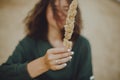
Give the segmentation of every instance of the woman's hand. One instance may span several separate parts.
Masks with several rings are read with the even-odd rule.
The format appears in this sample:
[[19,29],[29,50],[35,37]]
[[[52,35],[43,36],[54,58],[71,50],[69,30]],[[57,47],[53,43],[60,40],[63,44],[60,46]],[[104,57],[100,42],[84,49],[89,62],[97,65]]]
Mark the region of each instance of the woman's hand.
[[67,64],[65,63],[69,61],[70,60],[71,60],[72,57],[71,56],[73,55],[73,51],[72,53],[71,51],[64,48],[51,48],[53,49],[48,49],[45,55],[45,56],[39,58],[34,60],[29,63],[28,62],[27,68],[28,72],[32,79],[33,78],[34,78],[46,72],[51,69],[52,70],[58,70],[63,69]]
[[48,69],[54,70],[58,70],[62,69],[67,66],[66,62],[70,61],[72,59],[72,55],[75,54],[69,50],[68,50],[65,48],[51,48],[53,49],[48,49],[44,57],[44,62],[45,60],[44,64],[45,63]]

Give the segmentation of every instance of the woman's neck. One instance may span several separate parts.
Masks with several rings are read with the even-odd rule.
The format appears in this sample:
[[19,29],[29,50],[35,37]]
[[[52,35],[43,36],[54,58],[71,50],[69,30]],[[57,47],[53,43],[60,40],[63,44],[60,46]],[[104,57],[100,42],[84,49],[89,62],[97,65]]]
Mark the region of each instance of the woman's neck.
[[60,30],[53,27],[50,27],[49,25],[48,34],[48,40],[53,47],[59,47],[63,46],[62,41],[62,36]]
[[49,27],[48,32],[48,40],[62,40],[62,36],[60,30],[56,28],[52,27]]

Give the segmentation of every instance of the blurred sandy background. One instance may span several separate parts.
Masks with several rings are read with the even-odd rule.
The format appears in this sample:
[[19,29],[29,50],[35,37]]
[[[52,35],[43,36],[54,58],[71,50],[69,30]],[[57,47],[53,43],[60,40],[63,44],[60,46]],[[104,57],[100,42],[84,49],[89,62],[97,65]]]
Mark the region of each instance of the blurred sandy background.
[[[93,65],[94,73],[96,80],[120,80],[120,3],[118,3],[114,0],[79,0],[80,5],[82,13],[84,23],[84,27],[83,34],[84,35],[88,38],[92,46],[92,51]],[[14,49],[17,44],[24,36],[24,25],[22,22],[27,13],[34,5],[37,1],[38,0],[0,0],[0,64],[4,63],[10,54],[11,55]]]

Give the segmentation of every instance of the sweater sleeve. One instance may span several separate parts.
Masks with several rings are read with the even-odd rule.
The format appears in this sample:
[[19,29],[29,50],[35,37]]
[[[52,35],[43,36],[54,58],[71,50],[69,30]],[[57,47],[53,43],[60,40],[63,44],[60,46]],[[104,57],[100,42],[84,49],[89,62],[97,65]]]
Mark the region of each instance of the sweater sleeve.
[[27,70],[27,64],[29,63],[24,61],[24,58],[23,53],[25,56],[24,48],[21,42],[16,46],[16,48],[13,53],[8,59],[6,62],[1,65],[0,66],[0,79],[3,80],[31,80],[31,78]]
[[80,49],[81,50],[81,54],[80,58],[81,56],[78,70],[78,75],[77,73],[78,77],[77,75],[77,80],[95,80],[93,78],[92,65],[91,53],[91,49],[89,41],[87,39],[83,38],[81,45],[82,45]]

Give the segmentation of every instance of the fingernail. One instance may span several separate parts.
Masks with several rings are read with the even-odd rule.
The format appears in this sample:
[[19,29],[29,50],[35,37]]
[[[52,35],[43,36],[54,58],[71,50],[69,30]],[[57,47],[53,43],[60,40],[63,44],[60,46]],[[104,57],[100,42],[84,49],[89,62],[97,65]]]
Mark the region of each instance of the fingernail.
[[69,58],[70,59],[72,59],[71,55]]
[[65,64],[62,65],[67,66],[66,62]]
[[73,55],[74,53],[72,50],[71,54]]

